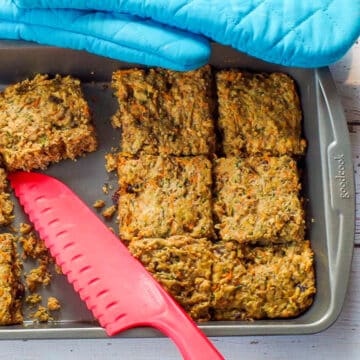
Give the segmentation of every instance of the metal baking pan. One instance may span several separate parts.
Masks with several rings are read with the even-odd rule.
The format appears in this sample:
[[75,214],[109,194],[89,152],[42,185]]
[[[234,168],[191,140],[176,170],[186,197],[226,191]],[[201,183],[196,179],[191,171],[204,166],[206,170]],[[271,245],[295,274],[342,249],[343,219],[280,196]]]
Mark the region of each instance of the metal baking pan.
[[[283,334],[302,334],[319,332],[332,324],[341,311],[347,288],[353,250],[355,205],[352,161],[348,131],[344,114],[328,68],[313,69],[288,68],[263,62],[246,56],[231,49],[214,44],[211,64],[219,68],[236,67],[256,71],[278,71],[287,73],[296,80],[301,98],[304,121],[303,127],[308,146],[304,166],[304,197],[309,200],[306,204],[308,235],[315,253],[317,292],[313,305],[307,312],[297,318],[280,320],[208,322],[198,325],[208,336]],[[111,127],[109,119],[116,109],[116,102],[108,85],[113,71],[120,68],[134,66],[82,52],[35,45],[29,43],[2,41],[0,45],[0,88],[38,73],[69,74],[82,79],[84,91],[92,109],[100,143],[100,150],[76,161],[66,161],[51,166],[46,172],[63,180],[91,206],[96,199],[105,198],[111,206],[111,195],[116,189],[116,175],[107,174],[104,167],[104,156],[113,147],[117,147],[120,134]],[[23,325],[0,327],[0,339],[35,338],[102,338],[107,336],[63,276],[54,274],[51,286],[40,291],[45,298],[50,294],[60,299],[63,306],[58,320],[47,324],[35,324],[26,321]],[[158,331],[148,328],[137,328],[120,333],[118,337],[136,337],[161,336]],[[16,205],[17,223],[26,220],[20,208]],[[102,190],[104,183],[110,184],[110,194],[106,197]],[[25,263],[25,272],[31,264]]]

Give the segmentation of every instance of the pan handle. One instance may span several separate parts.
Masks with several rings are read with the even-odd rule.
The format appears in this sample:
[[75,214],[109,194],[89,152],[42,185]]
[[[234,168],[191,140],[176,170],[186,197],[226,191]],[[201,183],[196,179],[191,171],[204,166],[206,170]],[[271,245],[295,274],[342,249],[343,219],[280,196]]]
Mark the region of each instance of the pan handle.
[[[322,155],[324,165],[323,178],[325,192],[325,215],[327,236],[329,240],[328,245],[328,254],[330,274],[333,278],[331,283],[335,286],[330,290],[334,293],[336,288],[337,297],[344,299],[347,288],[347,281],[344,281],[344,274],[348,274],[350,270],[354,244],[355,222],[355,200],[354,177],[350,139],[347,125],[342,105],[336,91],[335,85],[328,68],[317,69],[319,96],[319,116],[327,132],[328,137],[326,141],[320,138]],[[338,304],[340,313],[342,304]]]

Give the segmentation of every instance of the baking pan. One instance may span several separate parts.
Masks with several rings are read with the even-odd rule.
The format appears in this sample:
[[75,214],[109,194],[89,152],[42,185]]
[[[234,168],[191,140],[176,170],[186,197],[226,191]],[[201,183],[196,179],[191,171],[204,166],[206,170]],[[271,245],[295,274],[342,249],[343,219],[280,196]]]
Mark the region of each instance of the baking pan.
[[[198,325],[208,336],[291,334],[302,334],[319,332],[332,324],[340,313],[346,293],[353,251],[355,207],[353,173],[349,137],[345,117],[328,68],[312,69],[288,68],[263,62],[246,56],[227,47],[214,44],[211,64],[218,68],[237,67],[254,71],[285,72],[296,80],[301,98],[304,119],[303,130],[308,146],[304,164],[304,175],[303,188],[306,205],[308,229],[307,235],[310,240],[315,254],[317,293],[312,307],[302,315],[293,319],[248,321],[214,321]],[[109,121],[116,109],[116,101],[109,86],[112,72],[120,68],[135,66],[82,52],[42,46],[21,42],[1,41],[0,46],[0,88],[38,73],[69,74],[79,78],[83,83],[83,88],[92,110],[100,144],[100,150],[76,161],[65,161],[51,166],[46,172],[65,182],[91,206],[96,199],[106,199],[108,205],[112,205],[111,195],[116,191],[116,175],[106,173],[104,166],[104,155],[118,145],[120,133],[112,128]],[[35,338],[101,338],[106,336],[78,296],[62,275],[54,274],[51,286],[40,291],[45,299],[51,294],[61,300],[62,308],[58,320],[45,324],[35,324],[30,321],[21,325],[0,327],[0,339]],[[120,333],[118,337],[134,337],[161,336],[158,331],[148,328],[139,328]],[[16,203],[16,224],[27,220],[20,207]],[[105,183],[109,186],[109,195],[104,195],[102,188]],[[25,272],[31,264],[26,262],[24,266]]]

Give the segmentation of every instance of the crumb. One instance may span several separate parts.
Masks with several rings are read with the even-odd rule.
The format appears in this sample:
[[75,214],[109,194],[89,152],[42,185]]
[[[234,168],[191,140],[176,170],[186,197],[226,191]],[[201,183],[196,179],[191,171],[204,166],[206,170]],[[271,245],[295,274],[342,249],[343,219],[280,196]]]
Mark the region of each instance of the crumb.
[[41,295],[37,293],[33,293],[33,294],[28,295],[24,301],[32,307],[34,307],[34,306],[42,301],[42,299]]
[[25,260],[28,256],[29,257],[33,259],[41,258],[45,259],[46,258],[51,258],[43,240],[39,239],[34,232],[31,232],[19,238],[19,241],[22,245],[24,253],[23,252],[23,257]]
[[30,314],[30,318],[34,319],[34,321],[42,323],[47,322],[50,320],[53,320],[48,311],[45,307],[40,305],[37,310],[36,312]]
[[48,267],[44,264],[40,264],[39,267],[32,269],[29,273],[25,275],[25,280],[27,287],[30,292],[35,292],[38,288],[40,285],[47,286],[50,284],[51,279],[51,275],[47,268]]
[[103,217],[106,219],[111,219],[115,213],[116,211],[116,206],[114,205],[112,206],[111,206],[106,209],[102,212]]
[[61,307],[60,303],[58,299],[54,297],[49,297],[47,302],[47,306],[49,311],[55,311],[60,309]]
[[108,227],[109,230],[113,233],[115,233],[114,229],[112,227]]
[[102,188],[102,189],[104,193],[104,194],[108,194],[109,193],[109,189],[108,184],[104,184]]
[[116,155],[112,154],[113,153],[109,153],[105,155],[105,161],[106,159],[105,167],[107,171],[109,173],[115,170],[116,170],[117,166],[117,159]]
[[22,235],[25,235],[30,233],[32,229],[32,225],[25,223],[20,223],[20,225],[19,230]]
[[100,199],[99,199],[95,201],[93,205],[94,208],[99,209],[103,208],[105,205],[105,201]]

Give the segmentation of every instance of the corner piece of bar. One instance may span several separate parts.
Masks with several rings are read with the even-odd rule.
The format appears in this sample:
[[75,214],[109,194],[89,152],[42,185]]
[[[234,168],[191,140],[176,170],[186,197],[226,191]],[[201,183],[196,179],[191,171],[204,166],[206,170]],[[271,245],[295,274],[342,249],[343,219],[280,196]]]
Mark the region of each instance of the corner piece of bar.
[[69,158],[74,159],[87,152],[95,151],[97,147],[97,142],[94,128],[91,123],[90,109],[84,98],[80,85],[80,81],[68,76],[64,77],[57,75],[53,78],[38,74],[32,80],[28,79],[16,84],[8,86],[0,95],[0,154],[3,158],[5,167],[10,171],[21,170],[44,169],[51,163]]
[[304,154],[306,143],[301,137],[301,125],[302,115],[299,98],[294,80],[284,73],[250,73],[234,69],[219,71],[216,75],[216,81],[219,106],[219,125],[223,138],[223,150],[226,155],[262,154],[277,155],[300,155]]
[[212,304],[215,320],[247,320],[271,318],[288,318],[298,316],[310,307],[313,302],[315,293],[314,254],[310,247],[310,242],[292,243],[267,246],[255,246],[241,245],[233,241],[221,241],[214,246],[214,262],[212,280],[213,299]]

